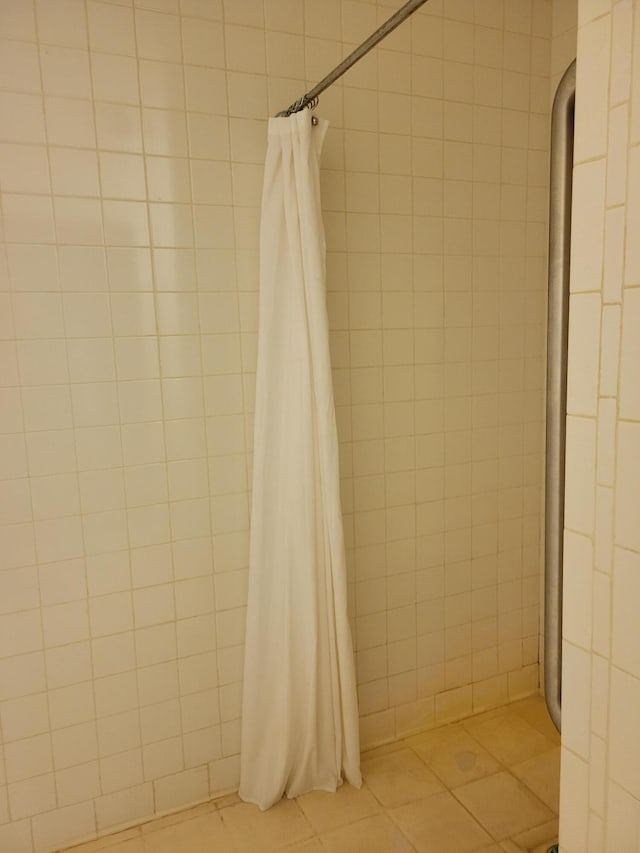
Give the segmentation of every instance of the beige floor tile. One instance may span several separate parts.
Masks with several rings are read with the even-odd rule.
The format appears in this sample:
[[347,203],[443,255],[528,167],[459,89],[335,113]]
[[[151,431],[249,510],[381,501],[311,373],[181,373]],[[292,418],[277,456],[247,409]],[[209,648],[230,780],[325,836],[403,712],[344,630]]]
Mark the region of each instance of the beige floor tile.
[[398,751],[404,748],[404,741],[395,741],[395,742],[379,746],[369,750],[363,751],[361,754],[361,761],[365,761],[385,755],[387,755]]
[[142,838],[138,838],[123,842],[112,847],[110,846],[105,849],[111,853],[146,853],[146,849]]
[[449,792],[444,792],[420,801],[399,807],[389,812],[391,818],[413,844],[418,853],[473,853],[491,844],[492,839],[488,834],[471,816]]
[[175,853],[182,850],[192,853],[210,853],[214,851],[218,853],[235,853],[230,833],[224,826],[220,814],[214,811],[210,813],[188,820],[177,823],[144,835],[144,853]]
[[[304,842],[295,843],[292,845],[281,848],[276,853],[325,853],[325,849],[323,848],[319,839],[314,838]],[[210,853],[218,853],[215,849]]]
[[133,827],[133,828],[109,835],[81,845],[77,845],[68,849],[68,853],[96,853],[104,851],[116,853],[143,853],[144,849],[140,827]]
[[534,796],[507,771],[496,774],[467,784],[455,789],[454,794],[460,801],[491,834],[494,839],[503,840],[548,821],[553,817],[552,812]]
[[546,708],[545,702],[543,697],[532,697],[534,698],[522,700],[510,707],[519,715],[551,741],[555,744],[560,744],[560,735],[552,721]]
[[220,811],[223,823],[230,833],[237,853],[270,853],[286,845],[305,840],[311,837],[314,833],[294,800],[283,800],[268,810],[261,813],[257,806],[246,803],[230,806]]
[[551,845],[558,843],[558,836],[559,826],[557,818],[546,823],[517,835],[512,839],[520,848],[528,853],[540,853],[541,849],[545,853]]
[[386,815],[377,815],[341,828],[322,836],[323,849],[329,853],[413,853],[413,847],[398,828],[389,819]]
[[448,787],[452,788],[465,783],[494,773],[501,769],[499,763],[460,725],[455,725],[416,736],[407,742],[414,750],[436,773]]
[[524,761],[534,756],[554,748],[554,744],[520,716],[512,711],[491,718],[480,720],[471,719],[464,721],[463,725],[472,736],[493,755],[508,766]]
[[504,841],[497,850],[501,853],[548,853],[549,848],[555,843],[557,843],[557,836],[554,840],[550,840],[534,847],[524,847],[512,840]]
[[222,809],[232,805],[240,804],[242,801],[237,793],[231,793],[217,798],[211,801],[212,806],[218,809]]
[[192,808],[183,810],[160,818],[143,823],[140,827],[141,832],[145,835],[180,823],[184,821],[189,821],[195,818],[212,813],[216,810],[215,803],[211,801],[199,805]]
[[385,808],[390,808],[427,797],[444,789],[437,777],[411,749],[404,749],[361,762],[361,768],[365,782],[375,796]]
[[516,776],[541,800],[557,815],[559,811],[560,757],[560,746],[512,767],[511,772]]
[[327,832],[339,826],[354,822],[378,813],[380,809],[379,805],[366,786],[357,789],[348,784],[344,784],[334,794],[322,791],[314,791],[297,798],[297,802],[314,829],[318,833]]
[[534,848],[530,848],[526,853],[548,853],[550,847],[554,844],[558,844],[558,838],[557,836],[553,841],[549,840],[541,845],[538,845]]

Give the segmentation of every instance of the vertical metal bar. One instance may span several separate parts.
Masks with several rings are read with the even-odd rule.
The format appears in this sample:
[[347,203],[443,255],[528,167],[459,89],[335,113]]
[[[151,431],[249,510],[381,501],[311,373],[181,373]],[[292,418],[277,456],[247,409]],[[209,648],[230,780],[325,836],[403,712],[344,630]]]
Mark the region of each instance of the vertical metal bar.
[[573,137],[576,65],[575,60],[566,71],[557,89],[552,112],[549,236],[546,435],[545,508],[545,629],[544,634],[545,656],[545,698],[550,715],[559,732],[561,726],[563,547],[565,475],[567,368],[571,213],[573,154]]

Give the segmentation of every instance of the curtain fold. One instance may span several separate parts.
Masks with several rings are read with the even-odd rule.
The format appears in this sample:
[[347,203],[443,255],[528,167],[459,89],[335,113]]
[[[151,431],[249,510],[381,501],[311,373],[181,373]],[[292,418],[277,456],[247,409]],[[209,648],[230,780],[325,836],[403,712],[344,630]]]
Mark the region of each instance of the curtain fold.
[[307,110],[286,118],[270,118],[261,215],[259,320],[249,581],[242,716],[240,797],[266,810],[285,794],[290,798],[315,788],[334,792],[344,779],[360,787],[358,718],[353,651],[347,612],[346,572],[338,471],[338,446],[329,352],[325,284],[325,243],[320,201],[319,160],[328,122],[320,120],[315,127]]

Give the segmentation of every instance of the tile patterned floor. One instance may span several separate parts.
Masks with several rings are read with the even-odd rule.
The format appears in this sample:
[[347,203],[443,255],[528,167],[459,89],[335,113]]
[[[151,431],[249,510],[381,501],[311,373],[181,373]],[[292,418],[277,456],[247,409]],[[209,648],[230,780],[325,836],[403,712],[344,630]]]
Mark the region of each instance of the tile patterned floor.
[[364,781],[361,791],[346,785],[335,794],[314,792],[290,801],[284,800],[266,813],[232,795],[72,849],[73,853],[274,853],[508,853],[544,853],[556,839],[559,786],[559,739],[539,696],[364,753],[361,761]]

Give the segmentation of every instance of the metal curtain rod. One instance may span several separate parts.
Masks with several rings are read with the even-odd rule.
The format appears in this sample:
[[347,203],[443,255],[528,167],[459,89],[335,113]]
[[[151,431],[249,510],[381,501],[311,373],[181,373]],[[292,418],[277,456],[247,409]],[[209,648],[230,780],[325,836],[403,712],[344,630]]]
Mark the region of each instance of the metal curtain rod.
[[279,117],[285,117],[300,111],[306,107],[314,108],[318,102],[318,96],[331,85],[359,60],[428,0],[409,0],[358,47],[314,87],[286,109],[278,113]]

